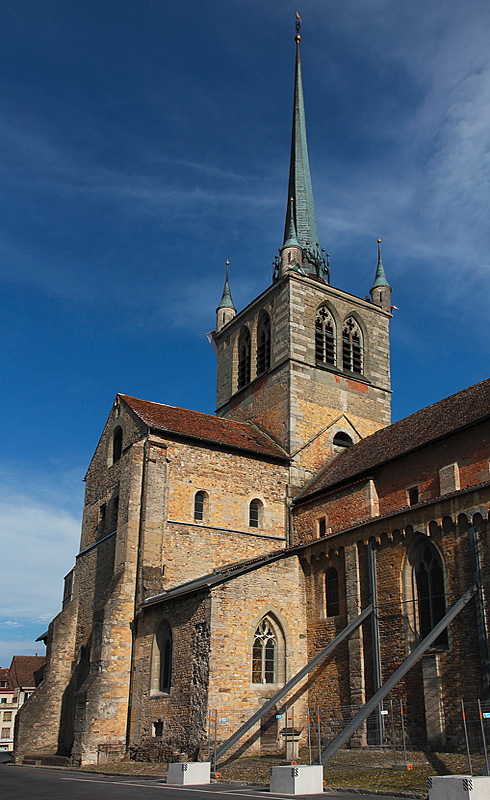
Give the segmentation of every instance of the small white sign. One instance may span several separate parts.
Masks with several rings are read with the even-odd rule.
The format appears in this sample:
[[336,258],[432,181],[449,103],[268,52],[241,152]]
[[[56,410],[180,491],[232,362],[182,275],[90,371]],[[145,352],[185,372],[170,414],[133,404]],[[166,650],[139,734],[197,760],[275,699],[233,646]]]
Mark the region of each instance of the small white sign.
[[389,711],[388,713],[388,710],[384,710],[384,708],[381,712],[382,715],[388,715]]
[[222,722],[226,722],[229,720],[226,718],[220,718],[219,721]]
[[490,712],[483,712],[483,718],[486,719],[490,719]]

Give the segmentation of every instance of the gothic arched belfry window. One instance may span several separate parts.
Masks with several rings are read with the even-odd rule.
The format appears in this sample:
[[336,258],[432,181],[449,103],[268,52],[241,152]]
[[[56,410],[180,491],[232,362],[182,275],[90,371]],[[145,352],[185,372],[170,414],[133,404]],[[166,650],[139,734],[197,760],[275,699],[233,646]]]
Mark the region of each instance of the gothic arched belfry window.
[[257,330],[257,376],[261,375],[270,368],[270,348],[271,344],[270,323],[270,319],[268,314],[264,312],[260,317]]
[[317,364],[335,365],[335,324],[331,314],[326,306],[323,305],[317,310],[315,322],[315,359]]
[[359,325],[353,317],[348,317],[344,324],[342,337],[343,359],[343,369],[349,371],[356,373],[361,374],[363,370],[363,359],[362,334]]
[[238,390],[240,390],[250,382],[251,374],[251,338],[249,329],[245,326],[240,333],[238,348]]

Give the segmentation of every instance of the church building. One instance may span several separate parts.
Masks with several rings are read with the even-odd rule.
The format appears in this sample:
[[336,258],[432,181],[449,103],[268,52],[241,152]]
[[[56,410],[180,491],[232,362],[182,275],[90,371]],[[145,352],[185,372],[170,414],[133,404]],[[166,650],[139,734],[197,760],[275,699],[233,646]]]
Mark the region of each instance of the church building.
[[[458,746],[461,739],[460,700],[490,700],[488,628],[490,473],[490,379],[391,424],[390,346],[391,290],[384,270],[380,243],[358,297],[330,284],[329,258],[319,244],[307,148],[299,37],[297,29],[292,139],[284,236],[270,285],[242,311],[234,307],[227,271],[213,335],[217,356],[217,409],[211,415],[117,394],[88,469],[80,546],[73,570],[65,578],[63,606],[46,633],[47,657],[43,681],[19,712],[15,747],[18,761],[49,754],[64,756],[76,764],[91,764],[131,755],[166,760],[207,758],[210,718],[219,717],[218,754],[275,751],[283,747],[287,715],[294,705],[299,738],[310,707],[338,720],[347,708],[381,715],[386,683],[397,673],[391,696],[406,702],[406,734],[411,745]],[[365,716],[347,738],[353,747],[374,744]],[[321,744],[332,745],[332,726]],[[228,741],[242,725],[243,735]]]

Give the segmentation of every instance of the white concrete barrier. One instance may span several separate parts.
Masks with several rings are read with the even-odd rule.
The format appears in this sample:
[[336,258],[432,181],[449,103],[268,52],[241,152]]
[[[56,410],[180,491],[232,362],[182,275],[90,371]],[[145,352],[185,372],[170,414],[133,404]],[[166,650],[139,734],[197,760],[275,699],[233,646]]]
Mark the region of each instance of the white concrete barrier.
[[428,778],[429,800],[489,800],[490,796],[490,777],[486,776],[451,775],[447,776],[434,776]]
[[180,785],[201,785],[210,783],[210,762],[186,762],[182,763],[169,763],[167,766],[167,784]]
[[270,792],[281,794],[323,794],[323,767],[320,765],[290,765],[271,767],[270,776]]

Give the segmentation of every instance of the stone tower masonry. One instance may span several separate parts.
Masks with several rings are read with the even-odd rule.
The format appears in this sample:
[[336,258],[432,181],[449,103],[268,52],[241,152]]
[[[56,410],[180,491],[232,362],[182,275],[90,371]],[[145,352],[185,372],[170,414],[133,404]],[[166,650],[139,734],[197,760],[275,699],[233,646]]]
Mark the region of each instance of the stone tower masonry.
[[[338,434],[344,437],[342,444],[363,438],[391,422],[389,327],[391,315],[391,289],[386,279],[379,249],[376,275],[371,291],[372,300],[362,299],[330,285],[329,267],[319,246],[307,148],[300,52],[300,37],[297,32],[292,141],[284,241],[276,262],[272,285],[244,309],[217,326],[216,341],[218,351],[217,414],[224,417],[252,421],[273,436],[294,458],[291,482],[298,486],[305,482],[328,457],[337,453]],[[258,339],[263,316],[270,318],[270,354],[267,370],[260,358]],[[244,385],[241,361],[248,357],[248,379]]]

